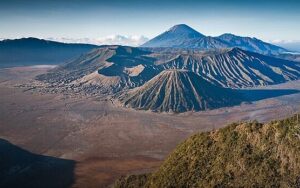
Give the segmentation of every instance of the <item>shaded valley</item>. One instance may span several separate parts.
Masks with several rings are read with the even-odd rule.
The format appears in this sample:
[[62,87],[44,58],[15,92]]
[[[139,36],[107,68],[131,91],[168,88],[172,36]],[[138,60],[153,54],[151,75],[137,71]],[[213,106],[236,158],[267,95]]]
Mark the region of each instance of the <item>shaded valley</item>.
[[18,188],[23,188],[41,187],[50,188],[55,187],[59,188],[70,187],[74,182],[74,174],[75,162],[71,160],[61,159],[53,157],[46,156],[34,154],[22,149],[3,139],[0,139],[0,187],[7,188],[11,187]]

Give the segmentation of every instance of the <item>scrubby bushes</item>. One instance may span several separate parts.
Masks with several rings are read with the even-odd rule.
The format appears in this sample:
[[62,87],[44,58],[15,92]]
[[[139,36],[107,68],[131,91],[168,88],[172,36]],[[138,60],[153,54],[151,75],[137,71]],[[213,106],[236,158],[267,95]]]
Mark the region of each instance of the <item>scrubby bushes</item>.
[[[148,174],[139,185],[134,187],[154,187],[152,188],[167,187],[297,187],[300,183],[300,126],[296,115],[283,120],[262,124],[257,122],[237,123],[232,124],[222,129],[210,132],[196,134],[188,139],[177,147],[158,170],[152,174]],[[124,181],[123,186],[129,183]]]

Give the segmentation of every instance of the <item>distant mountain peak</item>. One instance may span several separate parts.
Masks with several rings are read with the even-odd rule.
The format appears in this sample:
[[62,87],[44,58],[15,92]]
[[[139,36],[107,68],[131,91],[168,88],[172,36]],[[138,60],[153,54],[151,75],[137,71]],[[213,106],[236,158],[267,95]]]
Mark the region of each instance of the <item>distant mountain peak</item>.
[[255,41],[264,42],[254,37],[243,36],[239,36],[231,33],[226,33],[224,34],[223,34],[217,37],[218,38],[227,42],[229,41],[234,42],[243,40],[241,41]]
[[230,33],[225,33],[223,34],[217,37],[220,37],[218,38],[225,37],[239,37],[237,35]]
[[254,37],[243,36],[239,36],[231,33],[225,33],[219,36],[218,37],[218,38],[225,39],[230,39],[235,40],[240,39],[244,40],[247,39],[251,39],[260,40]]
[[178,37],[180,36],[186,38],[186,39],[191,38],[201,38],[205,37],[204,35],[187,25],[185,24],[177,24],[170,28],[162,34],[162,35],[170,37],[174,37],[174,36]]
[[140,47],[180,47],[187,41],[204,38],[205,36],[192,28],[185,24],[179,24],[172,27],[163,33],[145,43]]
[[286,52],[287,50],[281,47],[271,44],[265,42],[261,40],[254,37],[246,37],[238,36],[230,33],[226,33],[217,37],[218,38],[231,45],[228,46],[231,47],[238,47],[244,50],[263,54],[268,55],[274,55],[279,54],[283,52]]
[[179,24],[175,25],[168,30],[145,43],[140,47],[161,48],[172,48],[195,49],[204,50],[219,49],[235,47],[238,47],[245,50],[262,54],[267,55],[277,55],[281,53],[287,52],[287,50],[281,47],[271,44],[265,42],[261,40],[254,37],[244,37],[235,35],[231,33],[226,33],[219,36],[215,37],[206,36],[200,33],[189,26],[185,24]]
[[167,32],[178,33],[192,33],[198,35],[203,35],[201,34],[200,33],[189,26],[185,24],[177,24],[179,25],[175,25],[168,30]]
[[238,36],[232,33],[224,33],[221,35],[219,36],[226,36],[224,35],[233,36]]

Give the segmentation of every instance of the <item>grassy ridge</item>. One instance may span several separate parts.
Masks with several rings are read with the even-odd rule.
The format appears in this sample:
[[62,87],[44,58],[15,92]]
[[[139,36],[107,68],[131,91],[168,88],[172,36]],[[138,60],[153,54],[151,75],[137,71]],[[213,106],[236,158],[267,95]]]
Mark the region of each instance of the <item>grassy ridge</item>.
[[239,123],[235,123],[216,131],[196,134],[179,145],[158,170],[152,174],[140,176],[129,176],[118,181],[114,187],[214,187],[300,187],[300,125],[296,115],[283,120],[275,121],[263,124],[257,122]]

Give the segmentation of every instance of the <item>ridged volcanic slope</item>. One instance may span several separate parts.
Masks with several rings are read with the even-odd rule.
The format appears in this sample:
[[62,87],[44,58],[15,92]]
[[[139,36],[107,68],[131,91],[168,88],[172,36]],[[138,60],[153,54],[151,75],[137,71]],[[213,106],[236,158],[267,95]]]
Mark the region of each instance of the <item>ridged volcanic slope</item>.
[[150,53],[137,48],[122,46],[103,46],[83,55],[79,58],[64,64],[46,74],[40,75],[36,78],[52,84],[68,84],[83,87],[87,90],[97,90],[102,93],[114,93],[124,88],[135,87],[141,85],[156,75],[158,73],[153,68],[153,59],[145,55]]
[[224,87],[241,88],[282,83],[291,80],[295,80],[300,78],[300,64],[296,62],[275,58],[255,53],[242,50],[238,48],[234,48],[230,49],[227,49],[219,53],[214,53],[204,56],[190,53],[185,55],[180,55],[164,63],[160,64],[163,68],[161,69],[170,69],[174,68],[179,69],[187,69],[197,74],[216,85]]
[[145,51],[137,48],[122,46],[103,46],[83,55],[79,58],[64,64],[52,70],[47,74],[39,75],[37,79],[47,82],[56,87],[57,86],[79,87],[85,91],[97,92],[109,94],[113,94],[124,89],[128,89],[140,86],[164,70],[169,69],[187,69],[197,74],[202,78],[218,86],[236,88],[241,88],[282,83],[291,80],[295,80],[300,78],[300,64],[296,62],[284,60],[242,50],[237,48],[206,52],[196,51],[173,51],[169,53]]
[[242,97],[234,90],[222,88],[213,85],[191,71],[174,69],[172,70],[165,70],[143,85],[139,87],[127,92],[119,97],[119,100],[127,107],[131,107],[136,109],[149,110],[163,112],[172,112],[197,111],[217,108],[219,107],[235,105],[241,103]]

